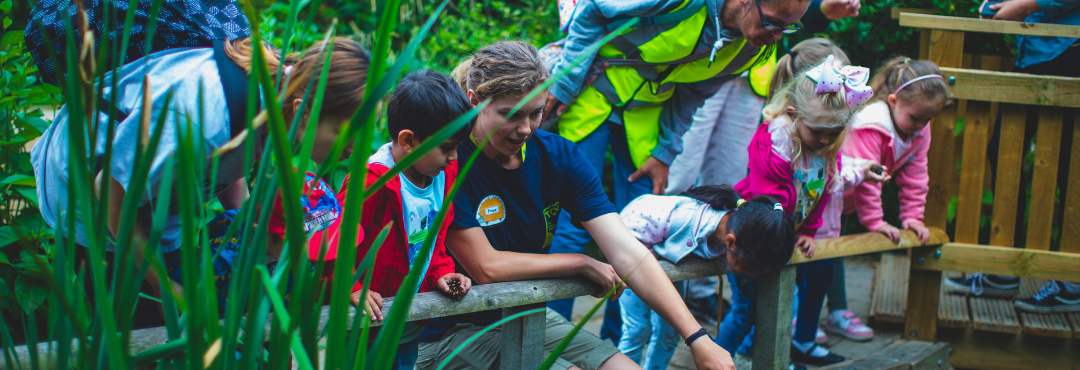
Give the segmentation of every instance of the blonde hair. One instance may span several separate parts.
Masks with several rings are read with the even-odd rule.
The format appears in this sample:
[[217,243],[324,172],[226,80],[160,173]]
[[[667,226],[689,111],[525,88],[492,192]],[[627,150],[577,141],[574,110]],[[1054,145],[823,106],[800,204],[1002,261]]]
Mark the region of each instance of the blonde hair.
[[[798,73],[795,77],[774,94],[769,102],[763,110],[763,115],[766,120],[772,120],[786,113],[790,119],[788,128],[789,138],[797,149],[792,161],[793,170],[802,162],[802,157],[806,154],[803,150],[803,144],[798,134],[797,122],[800,118],[806,126],[817,128],[845,128],[839,137],[827,147],[821,150],[826,161],[827,176],[831,176],[837,173],[837,166],[836,159],[846,135],[846,127],[853,114],[847,103],[843,90],[836,92],[816,93],[817,83],[802,73]],[[789,112],[787,107],[793,107],[795,112]]]
[[451,74],[464,91],[472,90],[482,99],[506,96],[519,96],[528,93],[551,78],[550,73],[544,66],[535,47],[527,43],[518,41],[503,41],[482,48],[474,55],[457,66]]
[[787,53],[778,59],[770,80],[769,91],[770,97],[797,74],[823,62],[829,55],[833,55],[835,62],[845,66],[851,63],[845,52],[828,39],[822,38],[812,38],[801,41],[797,44]]
[[[323,118],[340,118],[351,117],[360,106],[363,100],[371,55],[356,42],[345,38],[338,37],[331,41],[333,45],[331,54],[325,93],[320,113]],[[321,41],[310,48],[299,56],[295,54],[286,55],[283,63],[279,58],[279,52],[265,43],[262,49],[271,75],[276,76],[283,65],[292,65],[286,89],[286,98],[282,102],[282,111],[287,118],[294,117],[297,113],[290,102],[298,98],[302,98],[308,84],[320,76],[326,57],[324,45]],[[227,56],[247,72],[251,73],[254,48],[249,37],[226,42],[225,52]],[[311,108],[312,101],[301,108],[301,113],[307,113]]]
[[927,75],[940,75],[941,71],[933,62],[921,60],[915,60],[902,56],[898,56],[887,61],[881,66],[871,80],[870,85],[876,93],[870,101],[886,100],[889,94],[896,94],[898,99],[906,101],[912,101],[917,98],[929,101],[933,101],[944,106],[948,101],[948,86],[942,78],[928,78],[913,82],[897,93],[896,89],[912,79]]

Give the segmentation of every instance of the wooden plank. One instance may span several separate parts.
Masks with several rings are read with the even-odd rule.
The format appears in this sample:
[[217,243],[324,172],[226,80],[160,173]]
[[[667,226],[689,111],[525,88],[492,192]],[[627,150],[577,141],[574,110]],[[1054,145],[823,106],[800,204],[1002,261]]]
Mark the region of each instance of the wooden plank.
[[965,296],[953,294],[948,294],[942,291],[939,303],[938,312],[938,323],[939,327],[959,328],[965,328],[971,326],[968,303]]
[[932,346],[932,343],[918,340],[901,340],[897,346],[892,346],[888,347],[889,351],[876,354],[875,356],[883,358],[896,360],[900,362],[909,363],[915,356]]
[[[1023,332],[1027,334],[1050,337],[1069,338],[1073,336],[1073,334],[1067,319],[1064,314],[1034,314],[1025,312],[1021,310],[1017,310],[1023,326]],[[1024,298],[1034,296],[1048,281],[1044,279],[1021,279],[1021,284],[1019,296]]]
[[[1070,281],[1080,281],[1080,254],[1056,252],[1006,247],[956,243],[949,243],[939,247],[923,247],[912,249],[912,268],[919,270],[956,271],[970,273],[980,273]],[[934,256],[940,250],[940,258]]]
[[[543,311],[527,315],[502,324],[502,339],[503,343],[500,353],[500,369],[505,370],[513,370],[539,367],[544,360],[545,328],[546,320],[545,313]],[[534,309],[546,307],[546,303],[540,303],[506,308],[502,309],[504,317]]]
[[1028,249],[1049,250],[1050,246],[1054,204],[1058,165],[1060,151],[1063,113],[1061,108],[1053,107],[1042,107],[1039,113],[1039,122],[1036,141],[1034,169],[1030,200],[1026,247]]
[[1063,216],[1061,247],[1061,252],[1080,253],[1080,220],[1080,200],[1080,128],[1076,124],[1078,119],[1074,116],[1074,122],[1072,122],[1073,131],[1071,152],[1068,175],[1069,177],[1066,189],[1062,189],[1062,195],[1065,199],[1065,206]]
[[1043,106],[1080,107],[1080,78],[1063,77],[1006,72],[943,67],[941,69],[943,77],[955,82],[950,87],[950,96],[957,99],[963,99]]
[[871,369],[876,370],[906,370],[910,369],[910,364],[892,359],[872,357],[874,358],[863,358],[851,360],[823,367],[815,368],[818,370],[867,370]]
[[[797,251],[793,253],[790,263],[795,264],[819,260],[831,259],[877,252],[918,247],[923,246],[915,232],[908,230],[902,230],[900,243],[894,243],[883,234],[874,232],[870,233],[856,234],[841,237],[816,239],[817,246],[814,256],[809,258]],[[930,239],[926,245],[943,244],[949,242],[949,237],[941,228],[930,227]]]
[[1080,38],[1080,26],[1071,26],[1046,23],[1033,23],[997,20],[986,20],[975,18],[906,13],[901,13],[899,19],[900,26],[929,29],[954,31],[1022,35],[1057,37]]
[[977,330],[1016,334],[1023,331],[1011,300],[993,298],[977,297],[969,297],[969,304],[971,308],[973,328]]
[[935,9],[928,9],[908,8],[893,7],[891,10],[891,18],[895,20],[900,19],[900,13],[925,14],[938,14],[938,11]]
[[1026,107],[1012,104],[1001,104],[1002,116],[997,165],[996,181],[990,235],[990,245],[1013,246],[1015,241],[1016,221],[1020,183],[1024,152],[1024,137],[1026,113]]
[[[949,192],[954,170],[953,157],[953,147],[954,143],[952,139],[957,116],[957,108],[953,106],[946,108],[936,117],[932,121],[931,125],[932,137],[939,139],[931,141],[928,155],[930,159],[928,166],[928,173],[930,178],[924,219],[924,223],[928,226],[945,229],[947,225],[947,211],[949,200]],[[928,54],[929,60],[940,66],[947,67],[959,67],[962,62],[962,55],[964,36],[963,32],[932,30],[930,37],[930,48]]]
[[972,330],[942,329],[939,333],[940,341],[949,343],[954,352],[949,364],[957,368],[995,370],[1033,369],[1074,369],[1080,362],[1080,341],[1055,338],[989,332]]
[[795,266],[787,266],[778,274],[758,278],[757,304],[755,306],[756,323],[754,333],[753,370],[780,370],[788,368],[792,336],[791,330],[795,273]]
[[919,29],[919,37],[920,37],[918,58],[921,60],[929,60],[929,52],[931,32],[933,30],[925,29]]
[[910,365],[911,370],[945,370],[950,369],[949,360],[951,349],[947,343],[934,343],[919,353],[911,357],[908,362]]
[[985,176],[986,152],[989,131],[994,124],[989,115],[990,104],[982,101],[969,101],[964,130],[964,145],[960,177],[960,190],[956,210],[956,220],[955,237],[957,242],[970,243],[978,243],[979,230],[982,207],[982,197],[983,181]]
[[940,296],[941,271],[919,270],[914,269],[915,263],[911,263],[912,269],[910,273],[906,309],[906,317],[903,338],[908,339],[915,339],[927,341],[935,341],[937,325],[937,308]]
[[1067,314],[1066,317],[1070,324],[1073,332],[1073,337],[1080,340],[1080,313],[1073,313],[1071,314]]
[[883,254],[875,272],[875,278],[869,314],[877,321],[897,323],[904,323],[906,304],[910,259],[906,256],[892,253]]

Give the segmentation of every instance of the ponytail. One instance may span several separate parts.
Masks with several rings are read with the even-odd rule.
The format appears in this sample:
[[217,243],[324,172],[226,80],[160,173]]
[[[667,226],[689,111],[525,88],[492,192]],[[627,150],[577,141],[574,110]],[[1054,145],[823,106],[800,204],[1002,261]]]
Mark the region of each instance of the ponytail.
[[707,204],[714,209],[728,212],[727,232],[736,236],[736,246],[727,253],[733,253],[734,259],[742,271],[750,275],[757,276],[769,275],[777,272],[785,266],[793,253],[797,237],[793,223],[786,216],[782,206],[772,198],[767,196],[757,196],[747,201],[742,201],[738,192],[728,185],[708,185],[689,189],[680,195],[695,199]]
[[823,38],[812,38],[800,42],[791,48],[788,52],[778,59],[776,66],[770,80],[769,93],[769,99],[798,73],[819,64],[826,59],[828,55],[833,55],[836,62],[844,65],[851,64],[844,51],[838,47],[830,40]]

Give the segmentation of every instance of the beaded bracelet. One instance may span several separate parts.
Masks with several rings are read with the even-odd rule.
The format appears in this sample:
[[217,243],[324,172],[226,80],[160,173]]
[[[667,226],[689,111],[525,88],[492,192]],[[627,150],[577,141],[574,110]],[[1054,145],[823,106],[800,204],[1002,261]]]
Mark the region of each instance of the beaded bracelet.
[[708,336],[711,340],[711,336],[709,336],[707,332],[705,328],[701,328],[687,338],[686,338],[685,342],[688,347],[690,346],[692,342],[703,336]]

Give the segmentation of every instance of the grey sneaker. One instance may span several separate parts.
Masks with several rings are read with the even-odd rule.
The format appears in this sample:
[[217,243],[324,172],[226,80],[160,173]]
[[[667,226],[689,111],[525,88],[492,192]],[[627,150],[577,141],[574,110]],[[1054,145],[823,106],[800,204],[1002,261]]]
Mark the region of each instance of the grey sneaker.
[[979,273],[975,273],[964,277],[951,277],[944,280],[943,286],[948,293],[979,296],[1006,298],[1016,298],[1019,294],[1020,280],[1015,278],[1011,279],[1004,279],[996,275],[987,275]]

